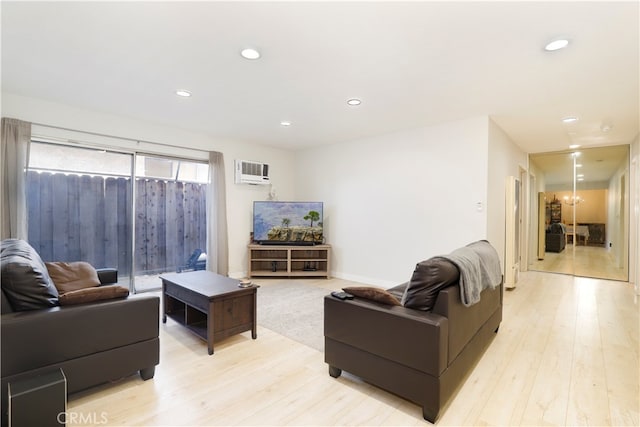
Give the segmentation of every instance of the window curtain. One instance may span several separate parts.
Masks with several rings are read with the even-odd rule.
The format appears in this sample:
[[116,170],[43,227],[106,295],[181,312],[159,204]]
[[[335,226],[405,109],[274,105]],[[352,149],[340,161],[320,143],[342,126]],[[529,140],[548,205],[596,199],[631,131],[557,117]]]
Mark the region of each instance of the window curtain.
[[209,157],[209,181],[207,199],[207,269],[218,274],[228,276],[228,240],[226,208],[225,171],[223,154],[218,152],[210,152]]
[[0,175],[1,225],[1,239],[12,238],[27,240],[26,174],[31,136],[31,123],[9,118],[2,118],[1,125],[1,155],[2,171]]

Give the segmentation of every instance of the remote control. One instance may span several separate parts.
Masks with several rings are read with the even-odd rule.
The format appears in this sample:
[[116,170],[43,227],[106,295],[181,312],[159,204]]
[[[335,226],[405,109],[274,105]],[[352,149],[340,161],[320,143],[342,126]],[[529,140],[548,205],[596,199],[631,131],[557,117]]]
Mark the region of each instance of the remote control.
[[330,294],[334,297],[343,300],[352,299],[355,297],[349,293],[343,292],[334,291]]

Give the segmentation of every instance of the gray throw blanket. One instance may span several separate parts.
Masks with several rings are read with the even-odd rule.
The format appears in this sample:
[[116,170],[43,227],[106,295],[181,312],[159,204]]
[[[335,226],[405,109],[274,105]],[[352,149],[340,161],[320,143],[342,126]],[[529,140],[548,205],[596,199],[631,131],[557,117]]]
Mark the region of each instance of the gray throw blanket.
[[486,288],[494,288],[500,285],[502,281],[502,273],[498,254],[488,241],[483,240],[472,243],[466,246],[455,250],[448,255],[444,255],[441,257],[447,259],[458,267],[460,274],[459,282],[462,302],[467,307],[472,305],[480,301],[480,293]]

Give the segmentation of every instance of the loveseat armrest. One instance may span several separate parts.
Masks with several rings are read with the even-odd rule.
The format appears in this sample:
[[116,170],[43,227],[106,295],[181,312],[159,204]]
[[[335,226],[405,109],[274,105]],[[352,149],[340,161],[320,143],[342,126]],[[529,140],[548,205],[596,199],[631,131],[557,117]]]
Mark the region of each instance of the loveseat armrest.
[[117,269],[113,268],[100,268],[96,269],[101,285],[114,284],[118,282],[118,273]]
[[448,319],[440,315],[398,306],[385,305],[363,299],[339,300],[330,296],[325,296],[324,304],[325,361],[331,365],[331,341],[335,341],[432,375],[437,376],[446,369],[448,356]]

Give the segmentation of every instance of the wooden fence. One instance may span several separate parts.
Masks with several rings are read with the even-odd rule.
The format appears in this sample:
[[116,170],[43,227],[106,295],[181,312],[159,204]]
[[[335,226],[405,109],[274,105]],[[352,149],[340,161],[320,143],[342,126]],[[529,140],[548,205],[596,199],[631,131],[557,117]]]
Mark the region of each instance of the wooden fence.
[[206,239],[206,185],[202,184],[144,179],[136,179],[135,227],[132,223],[131,180],[127,178],[81,175],[30,171],[27,175],[27,195],[29,242],[39,253],[44,261],[86,261],[97,267],[117,267],[120,276],[131,275],[131,239],[135,236],[134,274],[153,274],[175,270],[184,264],[195,249],[205,249]]

